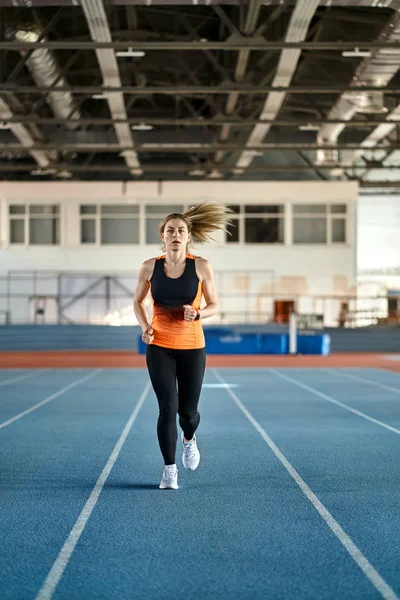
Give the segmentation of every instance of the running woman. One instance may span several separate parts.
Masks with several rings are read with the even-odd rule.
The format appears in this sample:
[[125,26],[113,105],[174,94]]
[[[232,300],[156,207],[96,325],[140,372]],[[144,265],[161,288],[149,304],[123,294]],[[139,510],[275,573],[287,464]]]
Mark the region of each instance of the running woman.
[[[205,340],[201,321],[216,314],[218,310],[218,300],[214,284],[213,270],[209,261],[188,252],[188,247],[193,238],[202,242],[211,241],[210,232],[220,229],[225,231],[229,221],[229,210],[223,205],[211,202],[204,202],[183,213],[171,213],[160,223],[160,234],[165,254],[145,261],[141,267],[134,296],[134,311],[142,330],[142,341],[147,344],[146,361],[152,385],[158,400],[159,410],[157,433],[160,448],[165,464],[160,489],[178,489],[178,470],[175,461],[177,441],[177,413],[182,431],[181,438],[183,449],[182,462],[185,469],[194,470],[199,466],[200,457],[195,434],[200,422],[198,406],[205,368],[206,358]],[[153,316],[150,324],[143,304],[150,289],[153,302]],[[203,295],[206,305],[200,309]]]

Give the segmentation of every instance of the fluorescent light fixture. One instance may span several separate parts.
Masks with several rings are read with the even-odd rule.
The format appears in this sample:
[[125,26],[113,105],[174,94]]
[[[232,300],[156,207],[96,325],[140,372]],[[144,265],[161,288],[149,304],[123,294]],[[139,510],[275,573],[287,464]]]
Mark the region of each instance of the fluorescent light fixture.
[[117,57],[130,57],[141,58],[145,56],[145,52],[140,50],[133,50],[132,47],[128,47],[128,50],[124,51],[117,51],[116,54]]
[[33,176],[37,176],[52,175],[56,173],[56,169],[51,168],[49,169],[42,169],[38,168],[31,171],[30,172],[31,175]]
[[310,124],[300,125],[298,128],[299,130],[304,131],[319,131],[320,127],[321,126],[313,125],[312,123],[308,123]]
[[101,93],[100,94],[96,94],[92,95],[92,99],[99,100],[104,100],[106,99],[106,95],[105,95]]
[[188,175],[193,176],[201,176],[205,174],[205,171],[200,169],[195,169],[188,171]]
[[208,178],[213,179],[222,178],[223,176],[223,175],[220,171],[213,169],[215,170],[211,171],[208,175]]
[[139,123],[141,124],[136,124],[132,125],[131,129],[133,130],[140,131],[149,131],[154,129],[153,125],[148,124],[144,123]]
[[235,174],[240,175],[244,173],[245,171],[245,169],[241,168],[235,168],[231,171]]
[[371,55],[371,51],[367,50],[360,50],[357,46],[354,50],[344,51],[342,52],[342,56],[345,57],[353,57],[357,58],[366,57],[370,57]]
[[64,179],[68,179],[73,177],[73,175],[70,171],[64,170],[57,172],[57,177],[60,178]]

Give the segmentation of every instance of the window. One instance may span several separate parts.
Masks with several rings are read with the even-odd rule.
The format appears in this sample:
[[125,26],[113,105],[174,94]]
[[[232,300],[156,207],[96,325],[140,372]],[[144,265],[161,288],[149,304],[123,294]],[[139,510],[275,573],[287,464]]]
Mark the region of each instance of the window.
[[243,206],[233,205],[229,207],[235,212],[231,215],[232,225],[228,229],[228,233],[226,236],[226,243],[236,243],[241,241],[248,244],[267,244],[284,243],[284,205],[247,205]]
[[329,227],[331,236],[331,243],[346,243],[346,217],[347,209],[346,205],[341,205],[331,205],[329,219],[330,223]]
[[181,214],[184,210],[184,205],[145,205],[145,243],[150,244],[159,244],[161,241],[159,230],[159,226],[161,222],[168,214],[175,213]]
[[346,242],[346,213],[347,209],[346,205],[340,204],[334,204],[330,205],[322,204],[293,204],[293,244],[333,244]]
[[9,236],[10,244],[25,244],[25,239],[26,205],[9,205]]
[[60,206],[56,204],[51,205],[49,204],[32,204],[27,206],[23,205],[10,205],[9,209],[10,223],[10,244],[50,245],[56,245],[60,244]]
[[108,205],[80,205],[80,236],[81,244],[92,244],[99,243],[103,245],[120,244],[139,244],[139,210],[137,205],[123,204],[124,205],[113,204]]

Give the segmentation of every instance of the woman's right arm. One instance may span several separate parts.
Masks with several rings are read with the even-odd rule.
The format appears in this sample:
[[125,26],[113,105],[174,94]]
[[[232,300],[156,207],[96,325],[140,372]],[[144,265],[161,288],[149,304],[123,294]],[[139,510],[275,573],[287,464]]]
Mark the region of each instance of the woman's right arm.
[[154,267],[154,259],[149,260],[144,262],[141,267],[139,272],[137,285],[134,294],[134,299],[133,304],[134,312],[143,332],[148,339],[147,343],[151,343],[153,337],[153,331],[150,324],[149,325],[147,314],[144,306],[144,302],[150,287],[149,280],[152,274]]

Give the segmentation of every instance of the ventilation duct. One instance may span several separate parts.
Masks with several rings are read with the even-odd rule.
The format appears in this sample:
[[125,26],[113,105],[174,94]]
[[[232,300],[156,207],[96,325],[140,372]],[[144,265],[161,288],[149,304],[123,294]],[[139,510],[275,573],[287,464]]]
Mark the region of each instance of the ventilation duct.
[[[28,148],[34,145],[35,141],[27,128],[23,125],[19,123],[11,123],[9,127],[10,130],[24,147]],[[0,121],[6,121],[14,117],[14,114],[6,102],[0,97]],[[50,165],[50,161],[46,154],[41,151],[31,151],[30,153],[40,167],[45,168]]]
[[[385,87],[398,71],[400,66],[398,49],[380,49],[373,53],[373,56],[362,61],[354,76],[352,84],[356,88],[354,93],[347,92],[342,95],[327,117],[329,119],[334,119],[348,121],[358,112],[374,114],[382,114],[388,111],[384,104],[384,91],[364,92],[359,87],[366,84]],[[345,128],[346,124],[327,124],[322,126],[317,137],[317,144],[336,146],[338,137]],[[378,39],[387,42],[400,42],[400,15],[398,11],[391,19]],[[378,126],[375,131],[379,135],[370,134],[368,143],[364,145],[371,147],[384,137],[381,133],[385,132],[389,133],[396,125],[391,124]],[[336,150],[317,150],[317,165],[332,165],[333,154],[338,155]],[[346,162],[351,164],[356,152],[347,156]]]
[[[37,87],[69,87],[65,78],[61,76],[61,72],[51,50],[44,48],[33,50],[26,62],[27,69],[28,68]],[[75,129],[78,125],[75,121],[80,118],[80,113],[75,104],[71,93],[67,92],[48,92],[46,100],[55,116],[61,118],[69,120],[66,126],[69,129]],[[35,25],[19,24],[7,30],[7,37],[15,41],[27,43],[38,42],[42,33],[39,27]],[[26,50],[21,50],[21,56],[25,56],[27,52]]]

